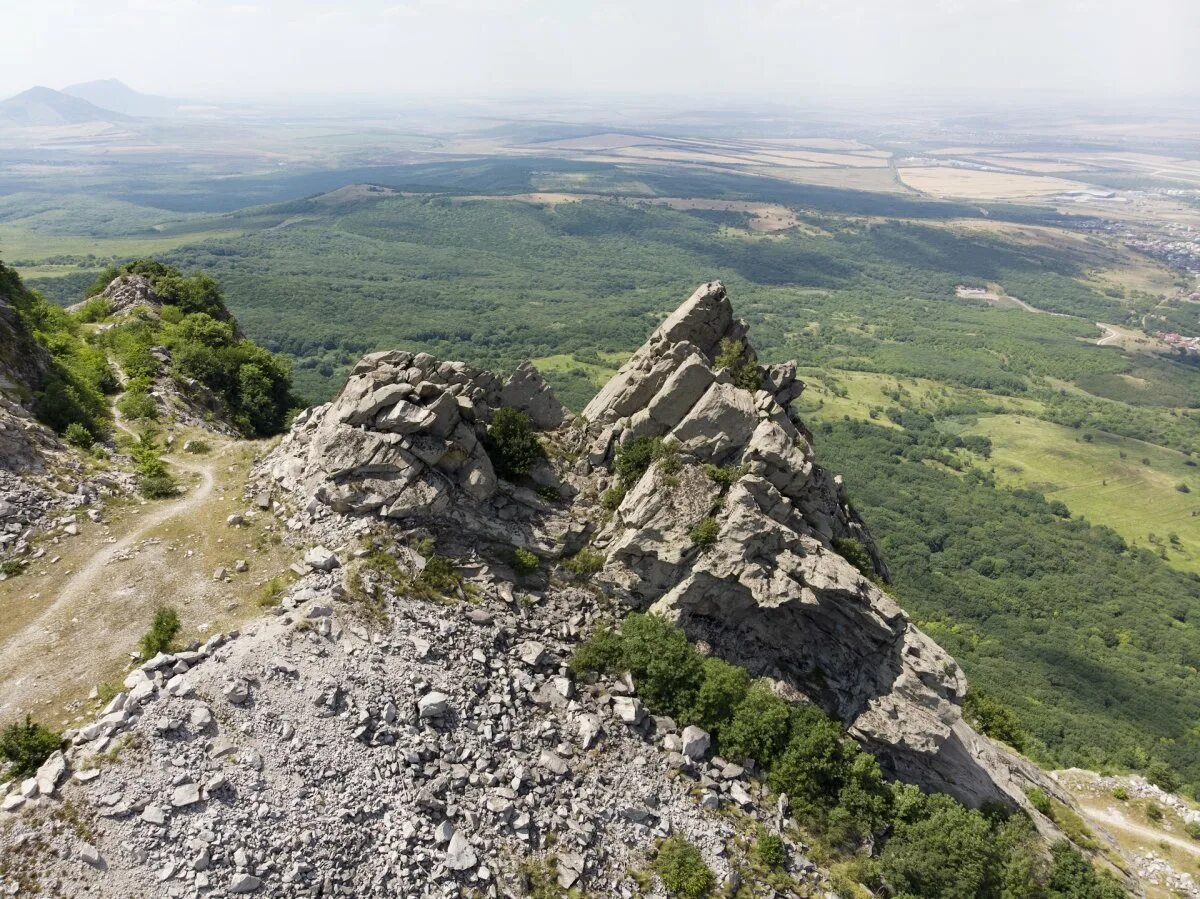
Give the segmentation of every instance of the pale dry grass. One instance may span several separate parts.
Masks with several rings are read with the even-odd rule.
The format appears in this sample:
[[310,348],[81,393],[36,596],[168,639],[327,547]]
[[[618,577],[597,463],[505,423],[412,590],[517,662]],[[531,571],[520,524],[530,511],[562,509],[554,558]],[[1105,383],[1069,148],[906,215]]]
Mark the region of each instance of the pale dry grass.
[[1008,174],[938,166],[900,167],[900,176],[905,184],[920,192],[939,197],[951,197],[976,200],[995,200],[1044,196],[1087,188],[1086,184],[1048,176]]

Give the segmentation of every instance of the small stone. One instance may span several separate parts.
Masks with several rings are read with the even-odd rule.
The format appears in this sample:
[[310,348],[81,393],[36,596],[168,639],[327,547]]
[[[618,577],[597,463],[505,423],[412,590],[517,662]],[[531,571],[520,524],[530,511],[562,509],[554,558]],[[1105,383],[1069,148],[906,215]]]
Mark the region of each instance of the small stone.
[[234,568],[235,572],[243,573],[248,571],[249,567],[248,562],[243,559],[235,560]]
[[331,571],[341,566],[337,556],[326,547],[319,545],[307,551],[304,558],[305,564],[314,570]]
[[89,866],[102,871],[106,866],[105,860],[96,847],[88,843],[81,843],[78,853],[79,858]]
[[613,702],[613,708],[618,717],[627,724],[634,725],[640,724],[646,715],[645,710],[641,702],[635,698],[623,696],[616,696]]
[[161,825],[165,823],[166,818],[164,810],[161,807],[151,804],[146,806],[140,817],[142,821],[157,825]]
[[477,855],[464,836],[460,831],[456,831],[452,837],[444,861],[446,867],[453,871],[464,871],[475,867],[477,863]]
[[190,783],[181,785],[175,788],[172,797],[172,805],[176,807],[185,807],[191,805],[200,801],[200,793],[199,786],[194,783]]
[[518,648],[518,655],[523,662],[531,667],[535,668],[539,666],[546,660],[547,656],[544,645],[540,642],[531,640],[523,642]]
[[683,730],[681,751],[686,756],[695,761],[702,760],[708,752],[711,741],[709,733],[694,725],[690,725]]
[[234,875],[228,889],[230,893],[239,894],[244,894],[253,892],[258,890],[262,882],[258,877],[245,873],[239,873]]
[[449,698],[443,693],[436,691],[432,691],[421,698],[418,702],[418,709],[421,718],[428,719],[441,718],[449,711]]

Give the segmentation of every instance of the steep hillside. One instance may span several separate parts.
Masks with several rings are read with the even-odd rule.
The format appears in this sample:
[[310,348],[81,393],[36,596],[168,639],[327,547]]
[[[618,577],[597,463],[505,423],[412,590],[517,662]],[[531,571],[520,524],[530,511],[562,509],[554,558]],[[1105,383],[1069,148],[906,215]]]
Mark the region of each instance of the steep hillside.
[[882,896],[1115,897],[1124,890],[1079,851],[1125,864],[1073,818],[1070,797],[1033,765],[976,733],[961,718],[966,682],[954,660],[911,624],[881,586],[888,574],[871,535],[787,408],[803,388],[792,364],[760,366],[720,282],[709,283],[667,318],[578,419],[565,410],[529,365],[508,377],[400,350],[365,356],[333,403],[307,410],[260,466],[248,494],[278,517],[306,559],[267,622],[181,650],[170,632],[152,643],[98,719],[64,734],[69,744],[5,797],[9,879],[34,895],[54,886],[75,895],[251,893],[263,895],[599,895],[861,895],[863,883]]

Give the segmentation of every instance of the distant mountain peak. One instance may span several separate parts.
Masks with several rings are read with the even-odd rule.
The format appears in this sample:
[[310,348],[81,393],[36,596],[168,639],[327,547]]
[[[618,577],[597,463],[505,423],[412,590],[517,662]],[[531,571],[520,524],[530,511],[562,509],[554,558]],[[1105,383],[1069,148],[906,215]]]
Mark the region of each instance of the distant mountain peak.
[[0,102],[0,122],[29,126],[47,126],[81,124],[95,122],[120,123],[128,120],[127,116],[117,111],[101,107],[84,98],[72,95],[39,85]]
[[143,117],[163,117],[176,114],[180,104],[175,100],[166,97],[143,93],[132,88],[117,78],[109,78],[74,84],[63,89],[62,93],[85,100],[99,107],[125,115]]

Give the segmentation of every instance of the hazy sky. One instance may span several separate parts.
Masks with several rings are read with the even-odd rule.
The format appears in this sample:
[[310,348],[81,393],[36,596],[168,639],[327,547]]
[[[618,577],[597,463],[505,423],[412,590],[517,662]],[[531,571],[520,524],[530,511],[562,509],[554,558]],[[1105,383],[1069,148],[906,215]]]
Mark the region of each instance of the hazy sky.
[[768,99],[829,96],[848,91],[927,94],[932,91],[1050,90],[1101,95],[1200,93],[1200,0],[648,0],[326,0],[6,0],[0,22],[0,92],[6,95],[38,83],[58,88],[77,81],[114,76],[143,91],[202,97],[360,93],[373,95],[575,93],[683,94],[696,96],[753,95]]

